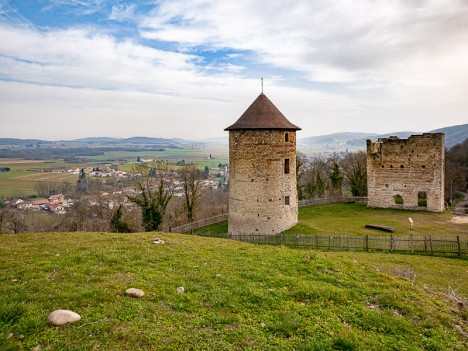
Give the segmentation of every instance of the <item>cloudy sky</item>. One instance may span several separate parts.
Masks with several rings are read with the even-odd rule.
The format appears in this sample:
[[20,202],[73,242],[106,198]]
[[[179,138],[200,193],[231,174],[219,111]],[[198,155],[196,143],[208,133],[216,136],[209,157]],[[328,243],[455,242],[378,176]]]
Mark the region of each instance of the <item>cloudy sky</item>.
[[384,133],[403,130],[424,131],[468,122],[468,0],[462,0],[198,0],[15,0],[0,0],[0,137],[37,138],[53,140],[97,136],[124,137],[138,136],[196,138],[225,136],[223,129],[234,122],[261,92],[260,78],[264,77],[264,92],[291,121],[302,128],[302,137],[348,131]]

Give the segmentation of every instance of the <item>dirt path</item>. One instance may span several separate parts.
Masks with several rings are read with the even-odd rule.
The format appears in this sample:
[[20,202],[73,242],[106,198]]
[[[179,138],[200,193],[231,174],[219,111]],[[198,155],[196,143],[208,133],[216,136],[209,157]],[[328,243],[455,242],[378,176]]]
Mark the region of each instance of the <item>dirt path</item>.
[[466,193],[462,193],[464,196],[464,200],[458,202],[455,208],[452,212],[454,216],[451,220],[451,222],[456,223],[468,223],[468,194]]

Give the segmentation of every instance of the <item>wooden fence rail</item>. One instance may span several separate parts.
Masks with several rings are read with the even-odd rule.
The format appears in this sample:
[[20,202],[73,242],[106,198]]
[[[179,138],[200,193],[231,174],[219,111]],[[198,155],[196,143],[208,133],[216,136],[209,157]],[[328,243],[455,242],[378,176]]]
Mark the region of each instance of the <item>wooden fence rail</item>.
[[378,251],[403,252],[415,252],[435,254],[441,253],[448,254],[464,255],[468,254],[468,240],[462,240],[459,236],[452,238],[444,238],[428,236],[397,236],[393,235],[387,236],[377,236],[321,235],[317,234],[303,235],[288,234],[268,235],[240,235],[230,236],[227,234],[197,234],[201,236],[225,238],[258,244],[275,245],[282,245],[292,247],[307,247],[313,249],[344,250]]

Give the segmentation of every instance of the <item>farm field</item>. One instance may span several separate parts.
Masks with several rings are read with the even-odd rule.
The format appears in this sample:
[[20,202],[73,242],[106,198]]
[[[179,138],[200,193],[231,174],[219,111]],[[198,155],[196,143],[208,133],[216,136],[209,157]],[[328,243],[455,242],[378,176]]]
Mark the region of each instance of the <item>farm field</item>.
[[[103,163],[111,162],[118,165],[119,170],[126,171],[131,171],[137,158],[146,159],[165,159],[174,164],[178,161],[184,159],[187,163],[192,162],[197,166],[201,168],[207,166],[211,168],[215,168],[221,163],[228,163],[228,152],[221,146],[208,145],[204,148],[186,149],[167,149],[164,151],[117,151],[107,152],[103,155],[97,156],[82,156],[82,163],[67,163],[62,160],[46,160],[0,159],[0,167],[7,167],[11,168],[11,172],[0,172],[0,198],[23,197],[36,194],[35,186],[36,182],[76,182],[78,175],[68,174],[52,173],[51,170],[56,170],[74,168],[94,167]],[[209,159],[210,153],[214,159]]]
[[[199,166],[205,166],[214,167],[221,163],[228,163],[229,158],[227,146],[223,145],[216,145],[208,144],[203,147],[198,146],[193,148],[189,147],[185,148],[174,148],[176,149],[166,148],[162,151],[113,151],[107,152],[103,155],[95,156],[85,156],[84,158],[95,161],[107,161],[111,160],[118,161],[130,161],[135,162],[139,156],[142,159],[165,159],[172,163],[174,163],[183,159],[187,162],[193,162]],[[209,159],[210,154],[213,159]]]
[[0,167],[8,167],[12,170],[8,172],[0,172],[0,198],[19,197],[23,197],[36,194],[35,186],[36,182],[75,182],[78,176],[71,174],[54,173],[50,170],[70,168],[75,168],[84,165],[76,164],[66,164],[63,160],[51,161],[21,160],[17,159],[0,159]]
[[[449,283],[460,295],[466,290],[468,265],[466,260],[455,258],[409,256],[396,254],[325,252],[256,245],[228,240],[166,233],[116,234],[102,233],[45,233],[39,234],[6,235],[0,236],[0,295],[6,298],[0,299],[0,349],[127,350],[186,349],[201,350],[465,350],[468,346],[467,309],[445,293]],[[80,314],[82,319],[75,324],[52,328],[47,323],[48,314],[58,308],[70,309]],[[146,293],[142,299],[128,298],[123,292],[130,287],[140,288]],[[155,237],[161,238],[166,244],[158,245],[151,243]],[[411,277],[404,273],[410,268],[416,273]],[[175,289],[184,286],[185,292],[180,294]]]

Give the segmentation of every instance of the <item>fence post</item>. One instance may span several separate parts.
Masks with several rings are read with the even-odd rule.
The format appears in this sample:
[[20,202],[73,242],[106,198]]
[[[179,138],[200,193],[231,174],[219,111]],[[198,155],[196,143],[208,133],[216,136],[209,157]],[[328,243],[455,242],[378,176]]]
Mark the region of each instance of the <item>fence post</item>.
[[332,236],[330,235],[329,235],[328,250],[330,250],[331,246],[331,240]]
[[369,235],[366,235],[366,251],[370,250],[369,249]]
[[457,238],[458,252],[459,257],[461,254],[461,246],[460,237],[461,236],[457,235]]
[[318,239],[318,234],[315,234],[316,244],[316,248],[319,248]]
[[390,252],[394,251],[393,250],[393,235],[390,235]]
[[296,247],[300,246],[299,245],[299,235],[297,235],[296,238]]
[[413,235],[411,233],[410,238],[410,245],[411,253],[413,253],[414,249]]
[[350,239],[348,234],[347,239],[347,246],[349,252],[350,249]]
[[431,235],[429,235],[429,240],[431,253],[433,256],[433,250],[432,239]]
[[424,252],[427,253],[427,238],[425,234],[424,239]]

